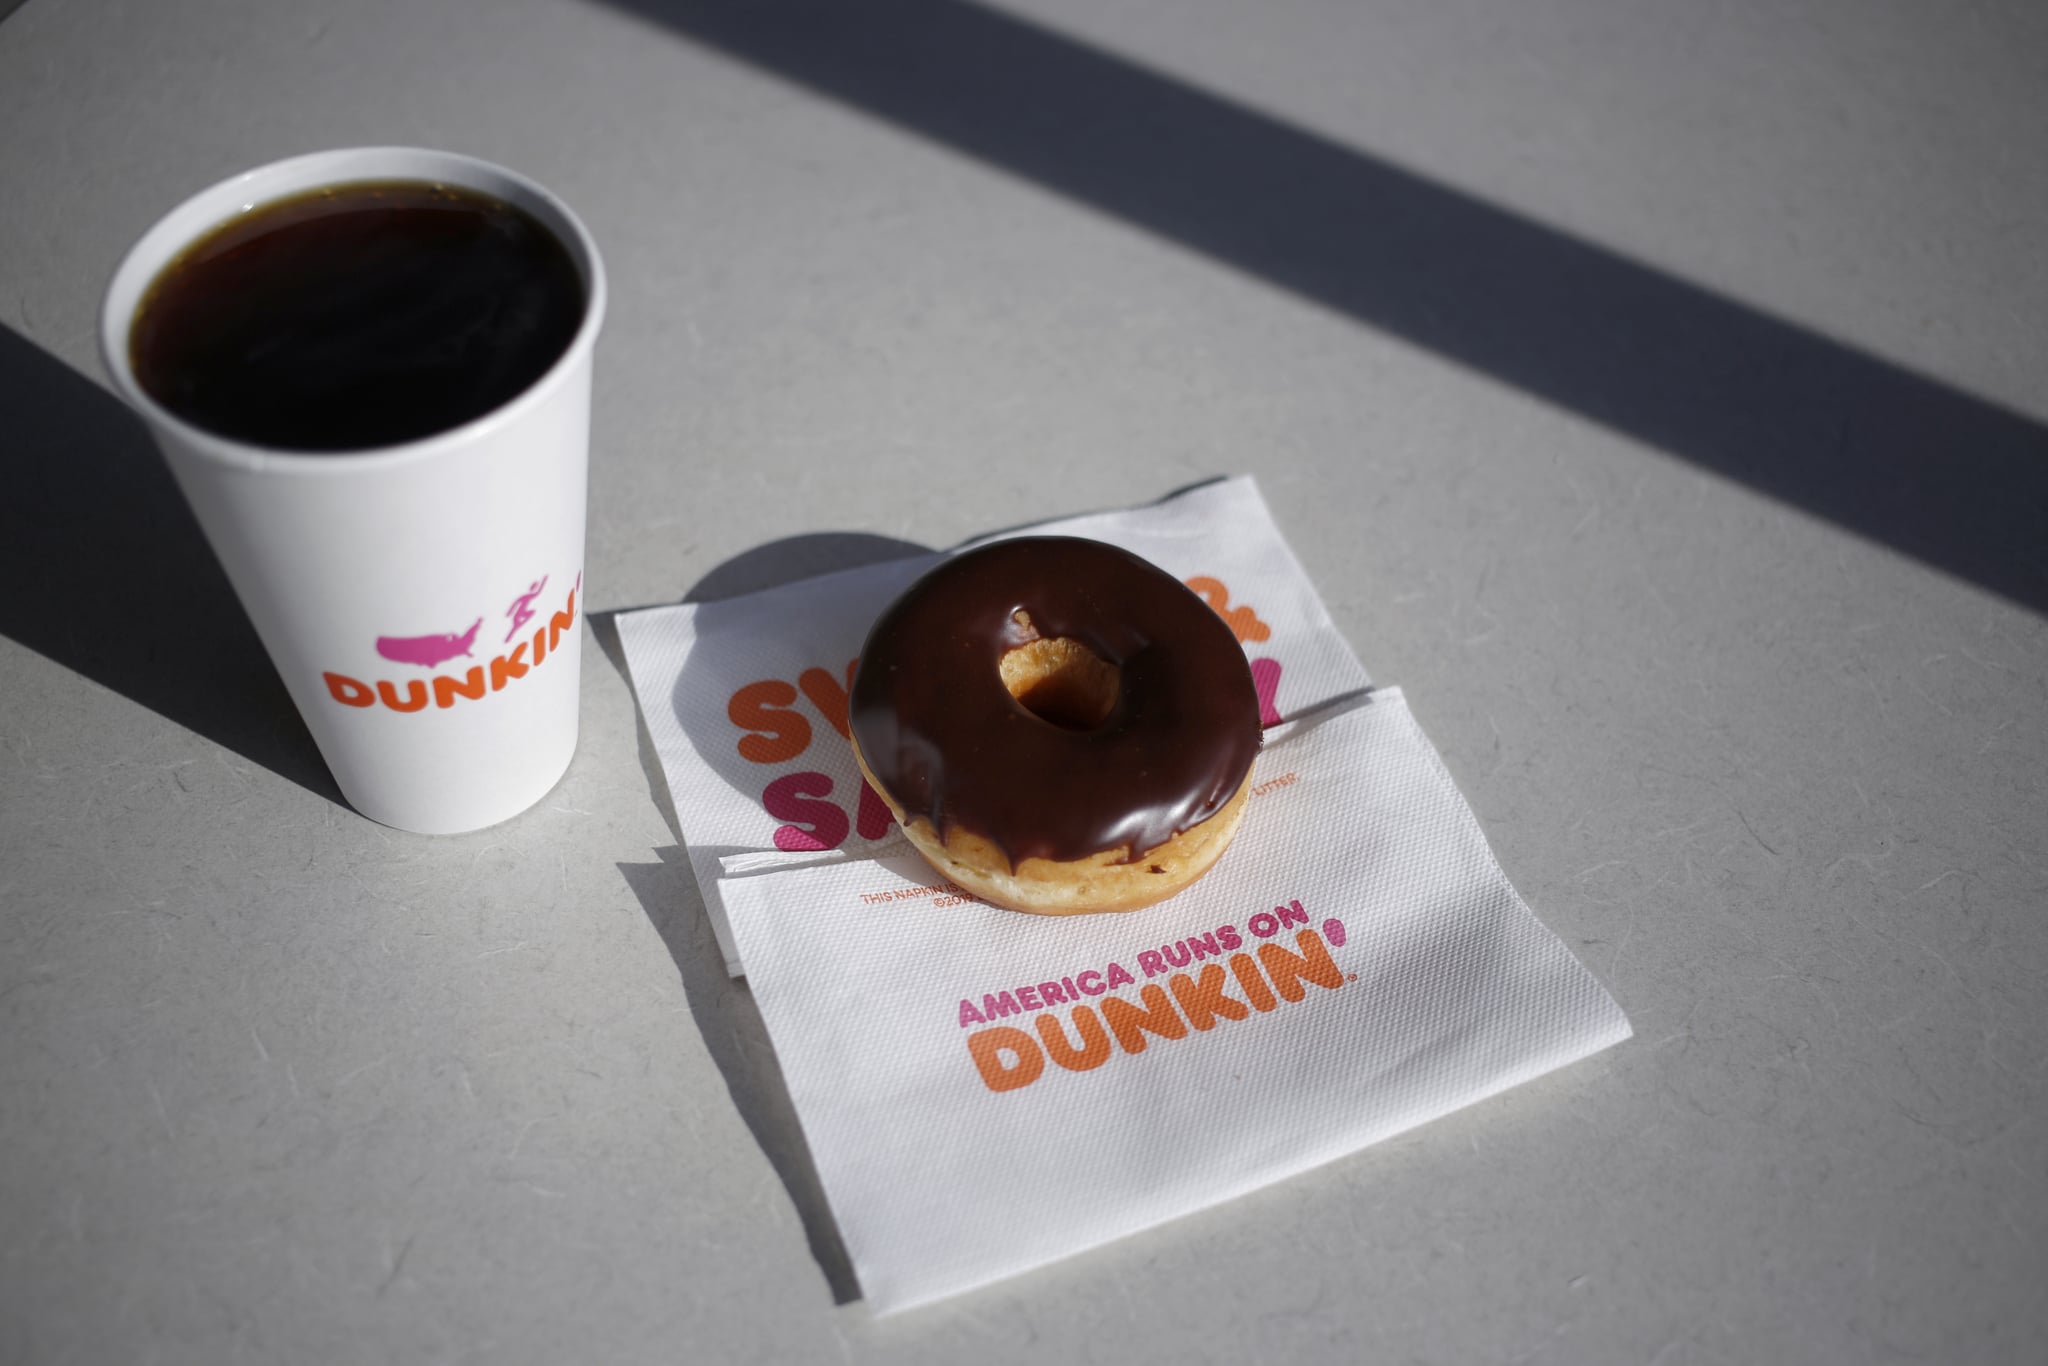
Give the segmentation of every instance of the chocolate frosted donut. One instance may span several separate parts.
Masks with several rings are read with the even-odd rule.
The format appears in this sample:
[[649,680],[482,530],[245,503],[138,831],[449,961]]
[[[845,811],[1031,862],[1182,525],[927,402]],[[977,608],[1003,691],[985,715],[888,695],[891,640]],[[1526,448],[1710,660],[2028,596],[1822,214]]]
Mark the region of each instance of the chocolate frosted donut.
[[862,652],[850,695],[850,725],[861,768],[927,858],[957,883],[998,904],[1041,912],[1130,909],[1164,898],[1208,869],[1235,831],[1260,739],[1259,705],[1247,661],[1231,630],[1204,602],[1171,576],[1115,545],[1070,537],[1005,540],[950,558],[918,581],[874,624]]

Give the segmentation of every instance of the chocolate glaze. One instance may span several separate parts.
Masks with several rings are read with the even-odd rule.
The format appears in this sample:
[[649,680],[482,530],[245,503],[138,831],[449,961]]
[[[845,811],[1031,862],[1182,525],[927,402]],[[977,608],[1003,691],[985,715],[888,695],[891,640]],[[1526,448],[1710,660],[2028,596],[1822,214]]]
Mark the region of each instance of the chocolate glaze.
[[[1131,862],[1221,810],[1241,786],[1261,744],[1259,705],[1246,657],[1227,625],[1198,597],[1168,574],[1123,549],[1090,540],[1042,537],[1002,541],[949,558],[919,580],[876,621],[863,648],[850,696],[850,724],[869,769],[909,818],[928,817],[943,839],[956,826],[993,841],[1015,862],[1035,856],[1066,863],[1121,847]],[[1105,721],[1090,730],[1066,729],[1038,717],[1010,695],[998,672],[1005,652],[1040,636],[1075,638],[1122,671],[1119,697]]]

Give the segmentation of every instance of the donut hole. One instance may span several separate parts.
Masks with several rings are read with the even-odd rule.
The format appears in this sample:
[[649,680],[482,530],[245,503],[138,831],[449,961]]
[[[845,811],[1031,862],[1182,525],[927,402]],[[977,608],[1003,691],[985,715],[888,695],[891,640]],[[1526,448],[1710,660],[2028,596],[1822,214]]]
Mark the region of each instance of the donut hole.
[[999,666],[1004,686],[1025,709],[1053,726],[1076,731],[1092,730],[1105,723],[1115,706],[1120,688],[1120,670],[1078,640],[1063,637],[1037,639],[1011,649],[1002,656]]

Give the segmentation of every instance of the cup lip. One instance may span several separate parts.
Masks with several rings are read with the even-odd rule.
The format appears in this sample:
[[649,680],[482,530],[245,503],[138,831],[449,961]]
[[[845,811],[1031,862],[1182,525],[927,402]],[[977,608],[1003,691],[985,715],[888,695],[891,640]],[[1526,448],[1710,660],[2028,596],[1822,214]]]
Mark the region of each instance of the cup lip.
[[[117,393],[155,428],[175,436],[182,446],[208,460],[244,470],[311,477],[337,477],[423,461],[478,440],[542,404],[586,364],[605,317],[608,286],[601,256],[588,229],[564,201],[530,178],[505,166],[461,153],[396,145],[337,148],[276,160],[230,176],[192,194],[155,221],[131,246],[111,275],[100,311],[99,341],[102,361]],[[571,342],[543,375],[508,401],[462,424],[409,441],[382,446],[317,451],[264,445],[221,436],[172,412],[144,390],[133,373],[129,352],[130,327],[145,290],[181,249],[238,214],[307,189],[379,180],[412,179],[444,182],[496,195],[533,214],[560,238],[586,279],[585,313]]]

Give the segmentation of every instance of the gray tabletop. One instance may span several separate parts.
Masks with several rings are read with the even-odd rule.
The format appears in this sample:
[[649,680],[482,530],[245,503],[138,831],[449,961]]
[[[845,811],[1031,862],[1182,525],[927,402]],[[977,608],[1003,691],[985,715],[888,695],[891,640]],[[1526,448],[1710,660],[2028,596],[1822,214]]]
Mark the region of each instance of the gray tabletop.
[[[633,0],[27,1],[0,25],[0,1361],[462,1361],[2039,1361],[2048,1356],[2048,399],[2048,10],[1935,4],[1271,3]],[[1373,676],[1403,686],[1518,887],[1630,1012],[1634,1042],[1277,1188],[966,1297],[884,1320],[863,1308],[747,988],[724,979],[606,613],[723,593],[1047,516],[1129,503],[1248,470]],[[100,289],[127,243],[190,190],[252,164],[329,145],[439,145],[518,165],[574,202],[606,250],[615,295],[597,372],[582,749],[562,785],[521,818],[460,839],[400,835],[344,808],[146,438],[103,389],[91,330]]]

